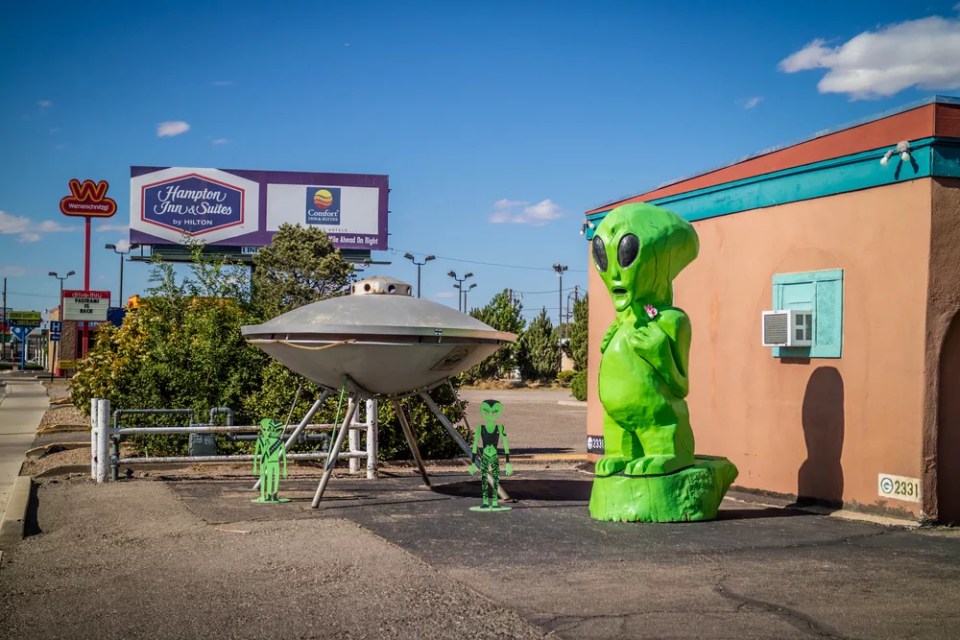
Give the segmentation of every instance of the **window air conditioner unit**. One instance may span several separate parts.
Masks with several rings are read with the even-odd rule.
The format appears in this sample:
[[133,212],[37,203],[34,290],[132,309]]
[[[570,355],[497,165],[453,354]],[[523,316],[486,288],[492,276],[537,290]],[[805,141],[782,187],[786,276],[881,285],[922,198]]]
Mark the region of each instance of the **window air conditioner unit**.
[[809,347],[813,345],[813,312],[809,310],[772,310],[762,312],[762,344],[766,347]]

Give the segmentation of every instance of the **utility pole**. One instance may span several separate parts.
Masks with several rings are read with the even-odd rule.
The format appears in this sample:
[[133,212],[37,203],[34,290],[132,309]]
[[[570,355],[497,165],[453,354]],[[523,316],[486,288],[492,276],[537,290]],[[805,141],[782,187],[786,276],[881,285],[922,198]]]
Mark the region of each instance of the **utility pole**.
[[7,325],[7,279],[5,276],[3,280],[2,305],[2,324],[0,324],[2,328],[2,334],[0,334],[2,338],[2,342],[0,342],[0,360],[6,360],[6,350],[7,334],[8,330]]

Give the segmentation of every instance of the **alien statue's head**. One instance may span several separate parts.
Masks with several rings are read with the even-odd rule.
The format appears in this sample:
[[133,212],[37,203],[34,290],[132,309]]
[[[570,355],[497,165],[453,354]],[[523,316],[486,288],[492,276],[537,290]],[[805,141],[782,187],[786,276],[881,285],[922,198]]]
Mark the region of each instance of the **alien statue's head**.
[[260,433],[262,437],[276,437],[280,435],[283,427],[283,424],[268,418],[266,418],[260,421]]
[[481,402],[480,409],[481,417],[485,424],[489,426],[494,426],[501,415],[502,415],[503,407],[502,403],[496,400],[489,399]]
[[592,252],[596,268],[609,291],[617,313],[632,307],[636,313],[643,305],[666,306],[672,305],[672,281],[697,255],[699,248],[698,238],[693,226],[669,210],[643,203],[622,205],[610,212],[599,225],[592,240]]

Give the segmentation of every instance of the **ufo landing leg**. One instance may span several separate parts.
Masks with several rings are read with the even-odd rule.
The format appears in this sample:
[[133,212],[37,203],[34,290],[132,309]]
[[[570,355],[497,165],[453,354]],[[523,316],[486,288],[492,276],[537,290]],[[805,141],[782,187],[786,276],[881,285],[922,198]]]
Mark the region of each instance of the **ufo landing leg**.
[[342,445],[351,423],[359,405],[359,397],[355,402],[349,403],[349,408],[343,422],[340,427],[340,431],[337,435],[335,443],[331,446],[326,463],[324,472],[311,505],[313,508],[317,508],[325,491],[327,485],[336,465]]
[[430,481],[415,439],[403,409],[398,399],[393,398],[392,403],[406,440],[416,463],[424,483],[427,488],[431,487]]

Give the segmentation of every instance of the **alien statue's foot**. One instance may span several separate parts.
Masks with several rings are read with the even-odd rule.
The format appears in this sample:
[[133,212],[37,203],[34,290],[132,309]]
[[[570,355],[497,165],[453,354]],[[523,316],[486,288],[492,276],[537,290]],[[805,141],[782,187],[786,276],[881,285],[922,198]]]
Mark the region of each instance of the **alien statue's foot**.
[[663,475],[673,473],[693,465],[694,461],[691,457],[684,457],[668,455],[650,455],[633,460],[627,463],[624,470],[624,475],[633,476]]
[[595,464],[595,475],[602,477],[614,475],[624,470],[632,459],[622,456],[607,456],[599,459]]

